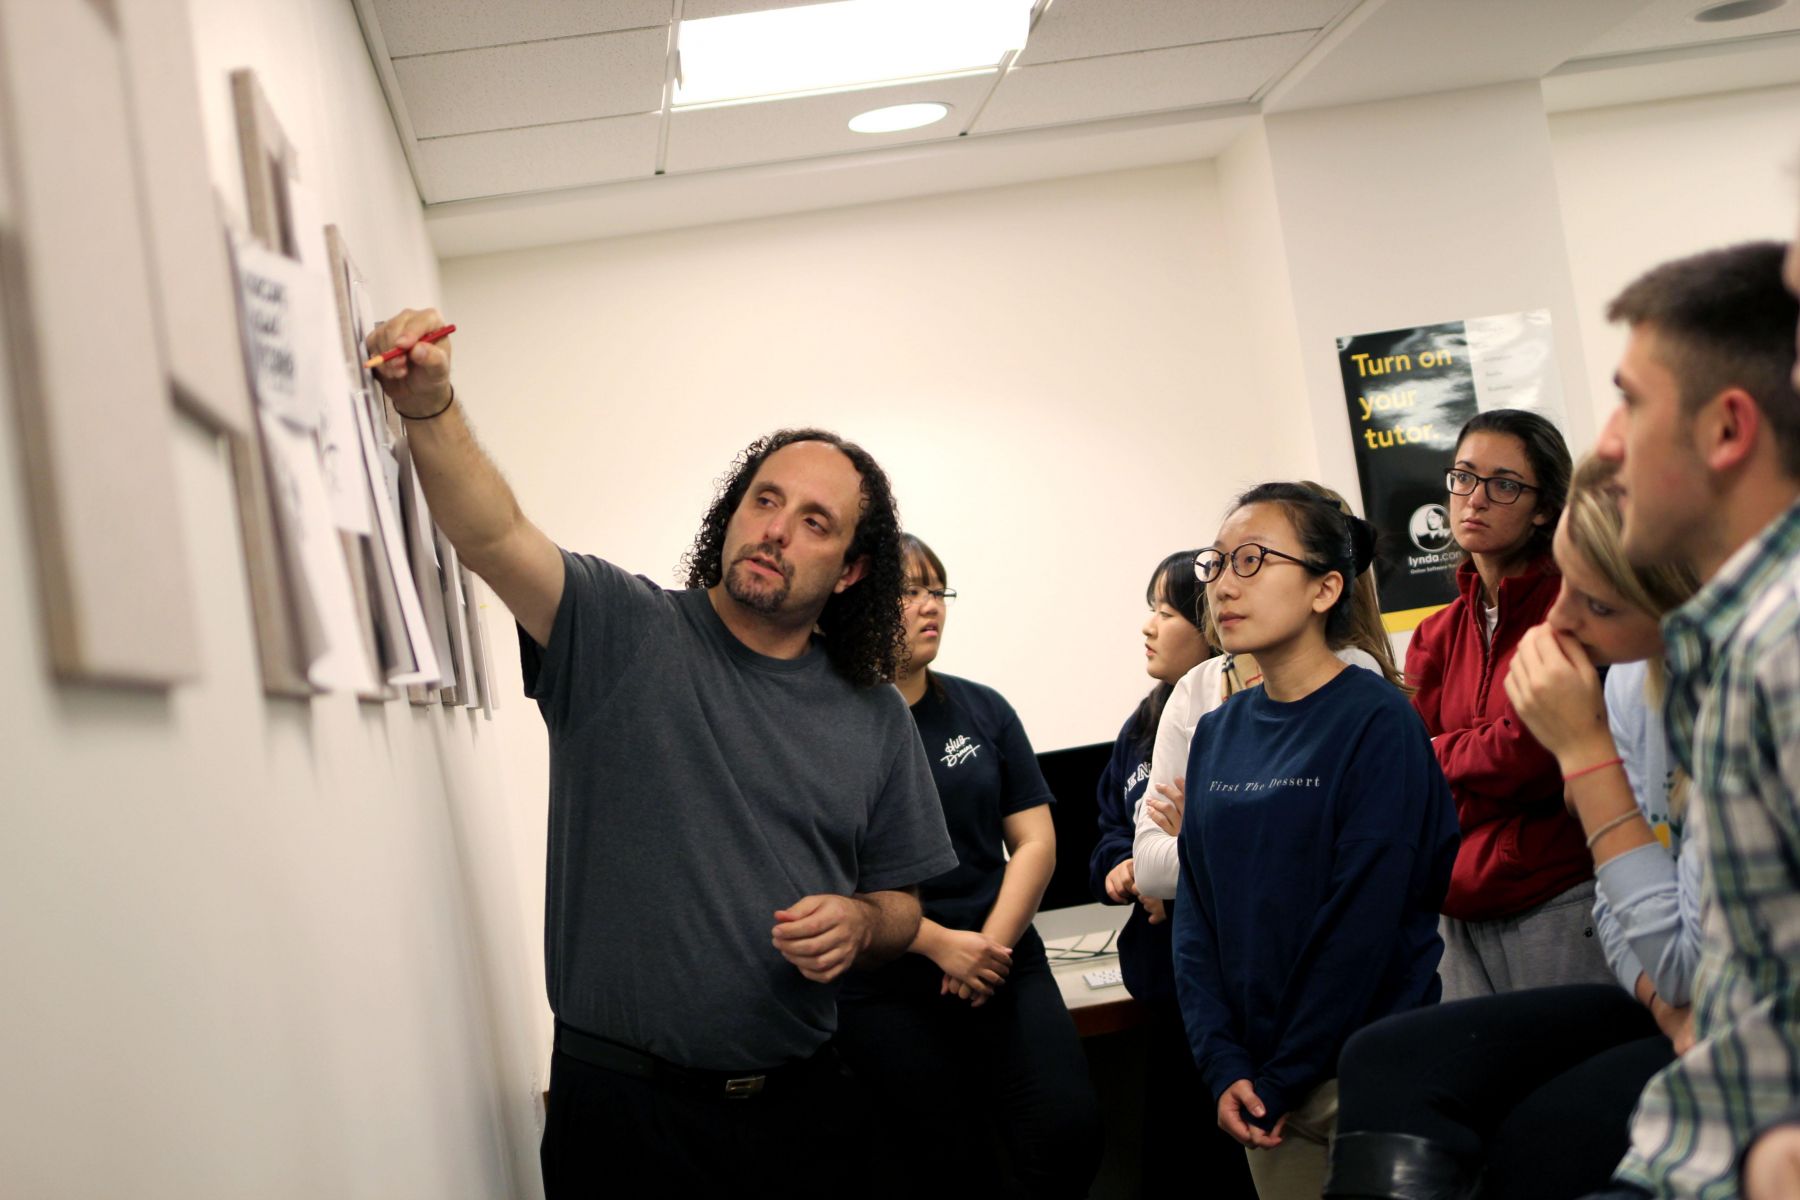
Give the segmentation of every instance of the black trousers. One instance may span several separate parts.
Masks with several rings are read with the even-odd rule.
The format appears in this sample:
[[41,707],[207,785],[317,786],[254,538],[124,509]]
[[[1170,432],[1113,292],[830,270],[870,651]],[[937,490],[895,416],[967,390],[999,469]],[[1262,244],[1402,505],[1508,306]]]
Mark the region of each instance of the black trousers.
[[1617,986],[1587,984],[1520,991],[1444,1004],[1384,1019],[1354,1034],[1340,1056],[1338,1134],[1367,1131],[1405,1133],[1427,1138],[1486,1166],[1484,1200],[1569,1200],[1609,1189],[1612,1172],[1627,1150],[1629,1118],[1649,1077],[1673,1060],[1673,1049],[1643,1006]]
[[1009,979],[982,1008],[938,993],[941,974],[929,960],[913,954],[881,971],[874,988],[848,991],[840,997],[837,1047],[855,1079],[879,1105],[873,1158],[859,1173],[857,1195],[1084,1197],[1099,1165],[1102,1143],[1098,1106],[1083,1051],[1036,934],[1029,931],[1016,947]]
[[559,1050],[553,1055],[547,1119],[540,1150],[546,1200],[580,1200],[628,1196],[774,1196],[841,1197],[867,1135],[865,1110],[829,1052],[816,1072],[755,1098],[734,1100],[671,1082],[644,1080],[578,1061]]

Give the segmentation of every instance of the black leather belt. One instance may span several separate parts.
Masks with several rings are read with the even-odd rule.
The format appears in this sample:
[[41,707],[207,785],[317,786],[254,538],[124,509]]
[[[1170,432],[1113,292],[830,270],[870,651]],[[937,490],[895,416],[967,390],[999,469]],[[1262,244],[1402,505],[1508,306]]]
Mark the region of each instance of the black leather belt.
[[684,1067],[631,1047],[578,1030],[559,1022],[555,1026],[555,1051],[588,1065],[651,1082],[677,1085],[718,1099],[747,1100],[763,1096],[768,1089],[783,1087],[802,1077],[817,1072],[833,1058],[828,1047],[810,1059],[792,1062],[777,1067],[742,1071],[715,1071]]

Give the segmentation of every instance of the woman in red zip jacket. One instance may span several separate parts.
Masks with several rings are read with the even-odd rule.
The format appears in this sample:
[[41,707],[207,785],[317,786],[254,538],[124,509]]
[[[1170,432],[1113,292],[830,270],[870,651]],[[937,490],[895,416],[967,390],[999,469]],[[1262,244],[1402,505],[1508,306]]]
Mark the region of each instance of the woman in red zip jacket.
[[1592,862],[1578,821],[1566,811],[1558,762],[1528,731],[1508,702],[1504,679],[1523,633],[1543,620],[1559,592],[1560,579],[1550,555],[1551,539],[1568,490],[1572,461],[1556,426],[1533,412],[1502,408],[1478,414],[1461,429],[1447,482],[1452,533],[1466,556],[1457,572],[1458,598],[1417,627],[1408,649],[1405,674],[1456,802],[1462,838],[1443,911],[1444,956],[1440,967],[1445,1001],[1543,986],[1611,980],[1594,924]]

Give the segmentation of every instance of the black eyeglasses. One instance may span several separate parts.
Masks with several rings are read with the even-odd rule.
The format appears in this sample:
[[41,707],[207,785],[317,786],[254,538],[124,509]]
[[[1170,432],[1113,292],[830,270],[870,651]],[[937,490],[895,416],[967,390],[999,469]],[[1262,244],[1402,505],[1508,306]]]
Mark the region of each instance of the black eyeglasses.
[[926,596],[931,596],[947,607],[955,600],[958,594],[955,589],[945,588],[925,588],[910,586],[903,590],[902,597],[904,606],[913,606],[923,603]]
[[1446,474],[1446,485],[1449,491],[1458,495],[1472,495],[1479,483],[1485,487],[1487,497],[1493,504],[1508,505],[1515,503],[1524,491],[1540,491],[1538,487],[1507,477],[1482,477],[1466,470],[1452,469]]
[[1272,556],[1295,563],[1313,571],[1320,570],[1314,564],[1303,559],[1257,543],[1246,543],[1227,553],[1214,549],[1201,550],[1194,559],[1195,575],[1201,583],[1210,583],[1220,577],[1228,561],[1237,577],[1247,578],[1255,575],[1262,567],[1266,558]]

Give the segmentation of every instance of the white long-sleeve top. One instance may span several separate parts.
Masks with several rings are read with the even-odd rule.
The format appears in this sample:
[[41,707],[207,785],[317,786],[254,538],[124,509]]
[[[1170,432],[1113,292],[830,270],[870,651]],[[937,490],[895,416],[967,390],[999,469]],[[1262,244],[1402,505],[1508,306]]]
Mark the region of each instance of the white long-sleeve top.
[[[1179,871],[1177,839],[1165,833],[1151,820],[1149,800],[1160,795],[1159,786],[1185,776],[1193,733],[1201,718],[1225,701],[1224,674],[1230,655],[1220,655],[1200,663],[1177,682],[1163,709],[1152,754],[1149,781],[1138,814],[1133,847],[1136,886],[1140,894],[1170,900],[1175,894]],[[1380,673],[1380,663],[1360,648],[1348,647],[1334,653],[1345,663]]]

